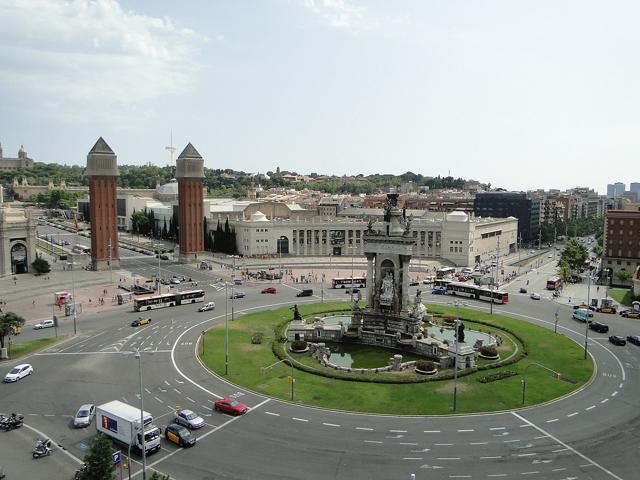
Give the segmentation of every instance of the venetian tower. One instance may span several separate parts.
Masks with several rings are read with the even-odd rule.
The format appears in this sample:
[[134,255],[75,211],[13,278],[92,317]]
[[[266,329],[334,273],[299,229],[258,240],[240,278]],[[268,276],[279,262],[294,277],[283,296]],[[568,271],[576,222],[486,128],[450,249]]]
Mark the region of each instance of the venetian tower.
[[91,237],[91,250],[92,266],[94,270],[106,270],[110,268],[119,268],[119,252],[118,245],[116,195],[118,171],[116,155],[101,136],[87,155],[87,167],[84,175],[89,179]]
[[176,178],[178,182],[179,224],[179,262],[184,263],[197,260],[197,254],[204,252],[203,213],[203,196],[204,160],[190,142],[176,160]]

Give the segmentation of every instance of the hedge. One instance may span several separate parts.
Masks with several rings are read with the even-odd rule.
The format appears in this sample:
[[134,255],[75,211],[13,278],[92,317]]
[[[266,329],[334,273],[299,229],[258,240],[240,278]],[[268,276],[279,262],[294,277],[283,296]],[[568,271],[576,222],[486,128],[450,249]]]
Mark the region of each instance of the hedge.
[[481,383],[488,383],[506,378],[517,375],[518,373],[514,371],[501,371],[481,377],[477,378],[477,381]]

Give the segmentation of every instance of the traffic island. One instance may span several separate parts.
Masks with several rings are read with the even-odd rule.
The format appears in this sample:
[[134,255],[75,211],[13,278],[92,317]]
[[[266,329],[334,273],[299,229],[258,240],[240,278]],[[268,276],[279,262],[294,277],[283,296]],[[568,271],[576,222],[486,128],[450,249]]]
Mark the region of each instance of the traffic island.
[[[286,338],[286,327],[293,317],[290,308],[280,308],[246,315],[229,324],[227,372],[225,376],[225,325],[216,326],[205,333],[205,344],[221,347],[207,350],[201,359],[215,374],[243,388],[280,399],[290,400],[295,389],[295,402],[313,406],[352,411],[387,414],[428,415],[448,414],[452,412],[453,372],[440,369],[436,375],[421,375],[410,367],[399,372],[371,373],[358,369],[352,372],[332,371],[330,376],[320,369],[318,362],[307,353],[288,353]],[[522,407],[521,384],[522,374],[530,363],[537,362],[571,380],[566,382],[542,369],[531,369],[527,373],[527,385],[535,385],[527,394],[526,405],[539,404],[570,393],[584,385],[594,373],[591,357],[584,361],[582,347],[567,338],[532,324],[501,315],[492,315],[461,308],[457,314],[470,327],[501,335],[503,341],[497,348],[501,358],[497,361],[478,358],[477,366],[457,377],[457,413],[488,412]],[[351,311],[349,301],[299,305],[299,313],[303,318],[313,319],[318,316]],[[450,316],[456,314],[456,308],[430,305],[428,310],[436,316]],[[394,377],[394,383],[375,382],[385,375]],[[258,344],[251,341],[257,333],[262,335],[262,342]],[[393,357],[398,351],[385,350],[386,358]],[[482,382],[489,374],[494,381]],[[509,371],[509,375],[500,375],[501,371]]]

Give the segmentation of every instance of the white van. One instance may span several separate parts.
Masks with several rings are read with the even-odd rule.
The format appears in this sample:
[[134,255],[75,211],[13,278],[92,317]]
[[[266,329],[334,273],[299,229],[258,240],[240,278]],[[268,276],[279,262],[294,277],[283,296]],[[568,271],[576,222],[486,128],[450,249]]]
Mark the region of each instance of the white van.
[[575,310],[574,311],[572,317],[574,319],[583,322],[591,322],[592,313],[587,309],[584,309],[580,308]]

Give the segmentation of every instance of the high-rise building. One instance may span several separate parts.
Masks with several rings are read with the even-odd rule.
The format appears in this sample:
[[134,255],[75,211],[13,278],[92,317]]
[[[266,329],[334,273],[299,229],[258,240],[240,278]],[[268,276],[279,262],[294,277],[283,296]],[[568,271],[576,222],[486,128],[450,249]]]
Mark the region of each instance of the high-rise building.
[[630,184],[629,191],[634,194],[635,194],[635,200],[636,202],[640,202],[640,182],[633,182],[631,183]]
[[626,205],[624,209],[608,211],[605,218],[602,267],[604,272],[608,272],[609,279],[614,284],[622,283],[617,279],[616,273],[623,269],[631,273],[635,272],[640,263],[640,205]]
[[540,225],[540,212],[541,204],[540,199],[522,192],[485,192],[477,194],[474,203],[474,213],[476,217],[490,217],[497,218],[514,217],[518,219],[518,232],[522,241],[526,243],[537,243]]

